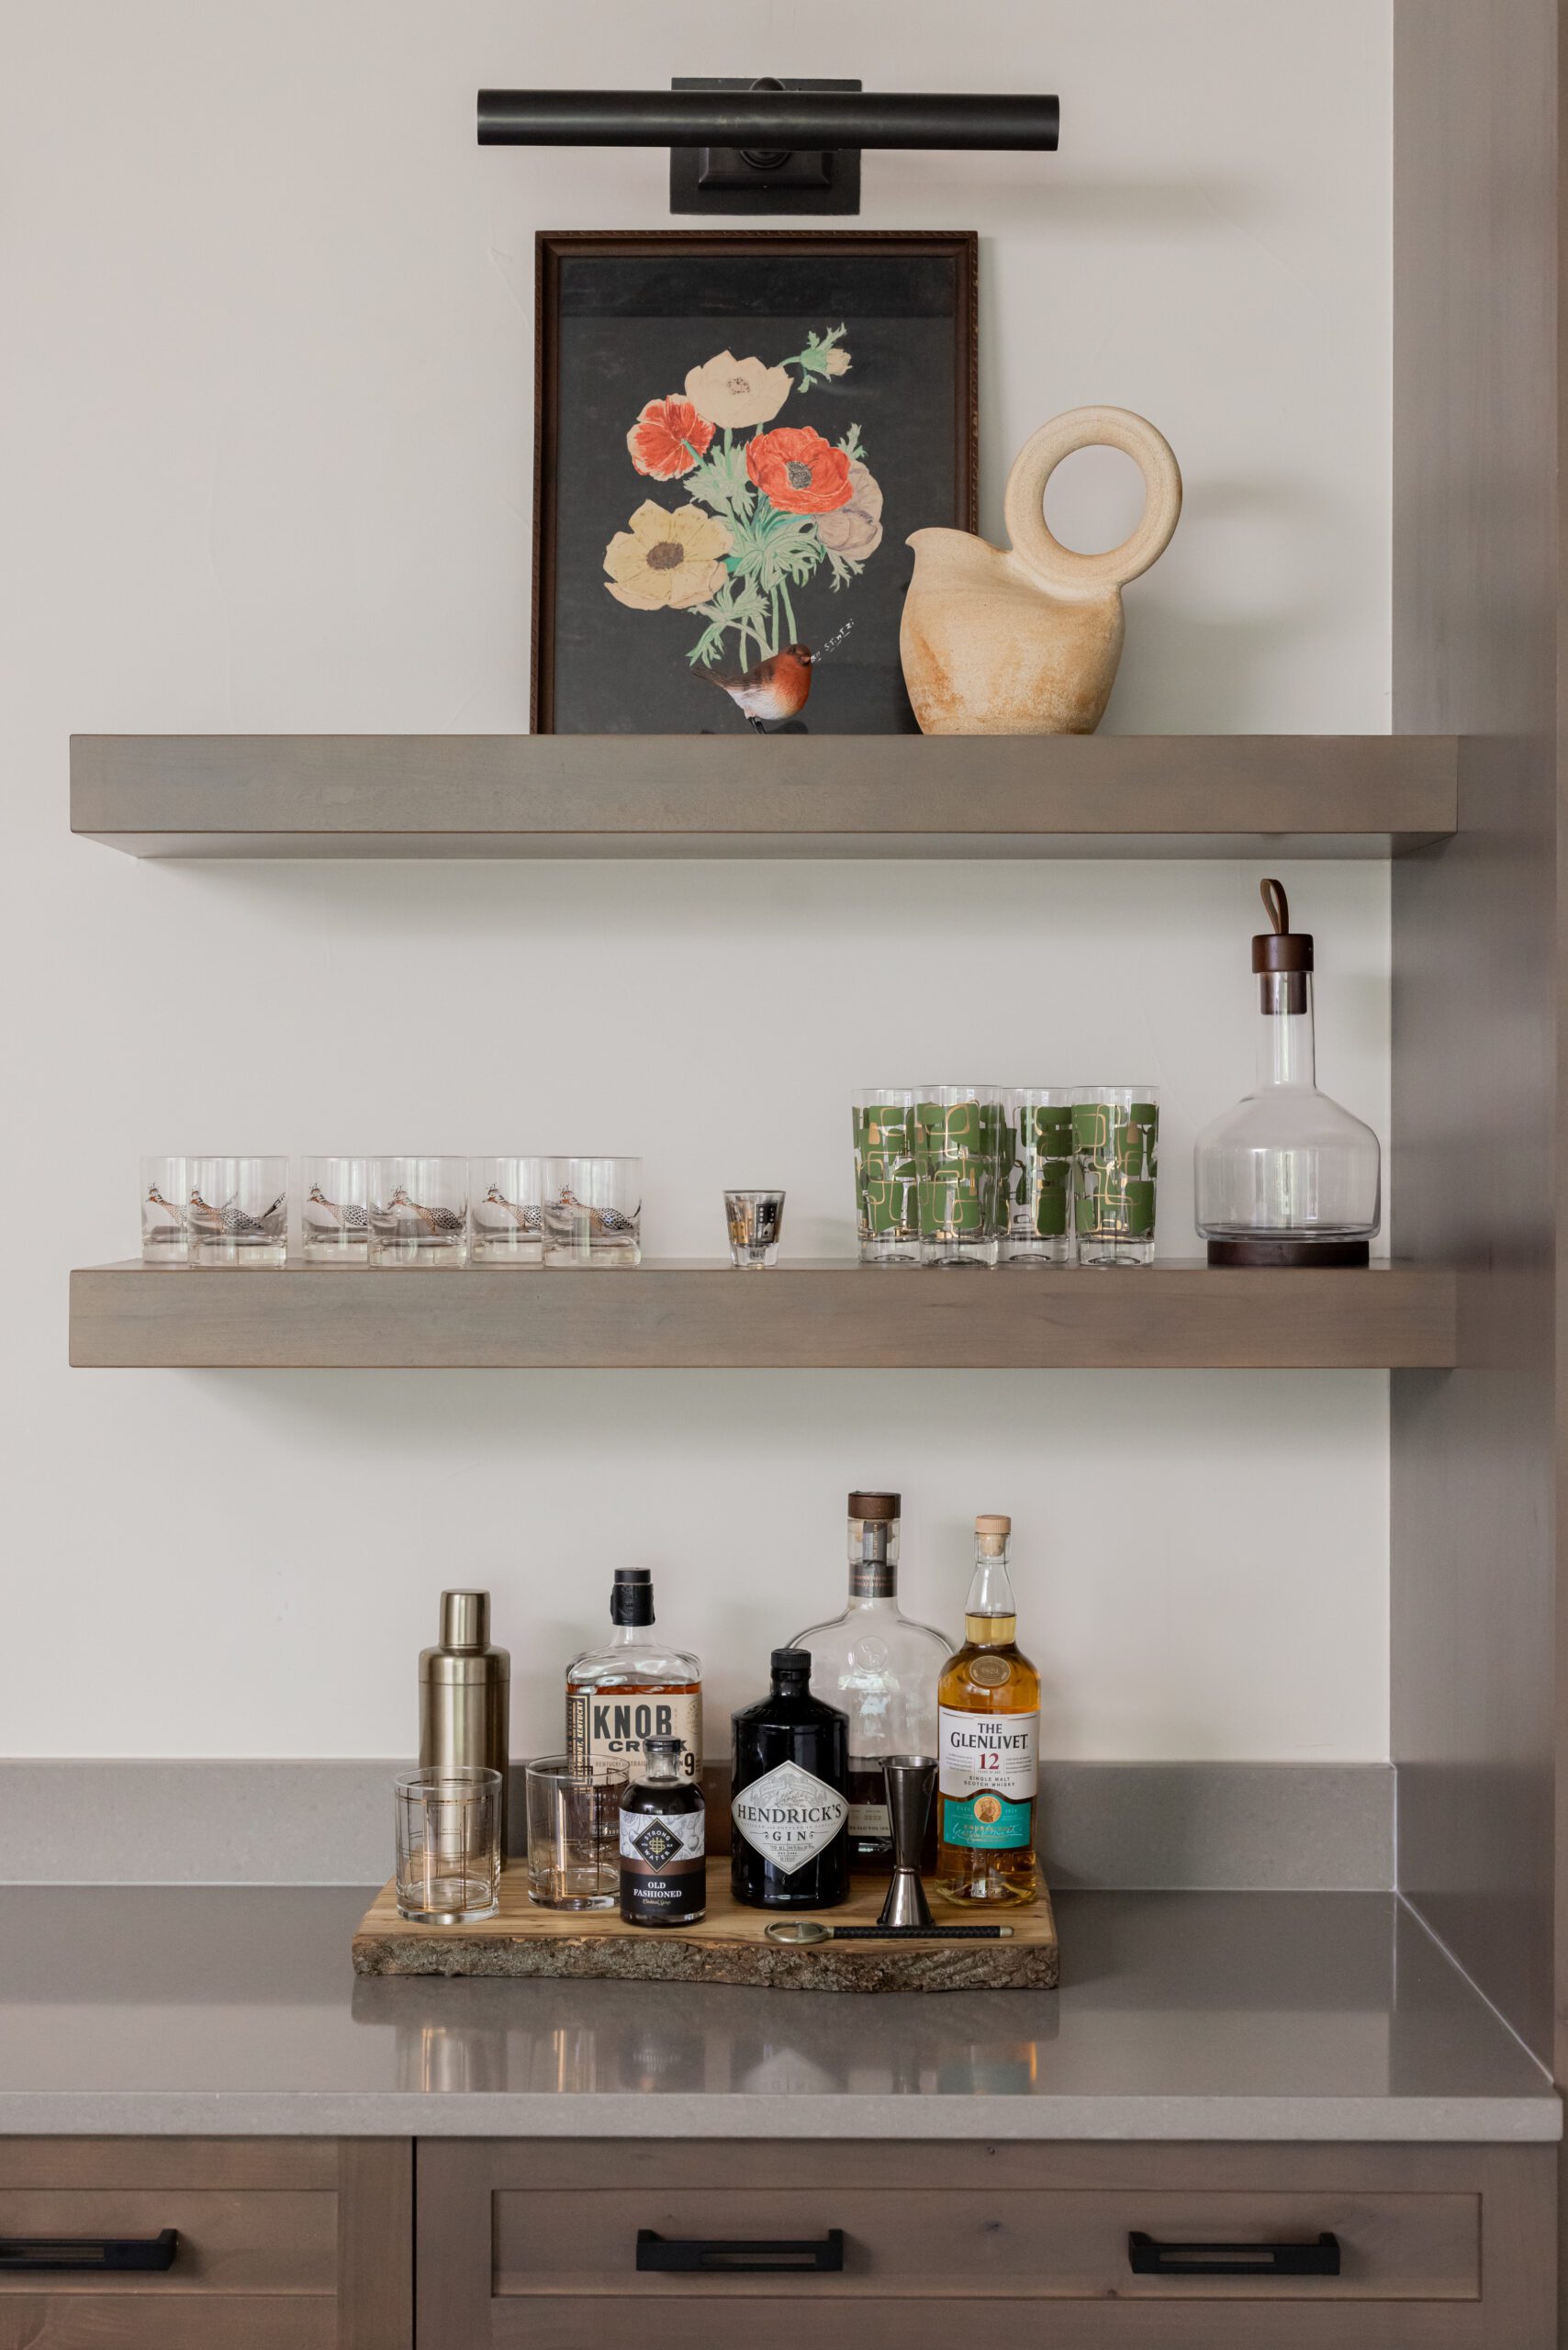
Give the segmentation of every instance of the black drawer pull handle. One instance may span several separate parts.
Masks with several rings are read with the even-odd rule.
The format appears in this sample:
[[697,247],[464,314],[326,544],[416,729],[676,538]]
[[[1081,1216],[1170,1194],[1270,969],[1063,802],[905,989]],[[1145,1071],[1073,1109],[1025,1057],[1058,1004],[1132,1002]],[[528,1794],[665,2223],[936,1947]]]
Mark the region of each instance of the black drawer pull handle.
[[24,2270],[34,2272],[131,2271],[162,2272],[173,2267],[178,2244],[178,2232],[170,2227],[146,2239],[0,2237],[0,2272]]
[[1307,2276],[1338,2277],[1341,2272],[1341,2254],[1338,2238],[1331,2232],[1321,2233],[1316,2243],[1163,2243],[1136,2230],[1128,2235],[1128,2259],[1134,2274],[1172,2277]]
[[822,2239],[668,2239],[649,2229],[637,2230],[635,2266],[638,2271],[770,2274],[842,2272],[844,2232],[831,2229]]

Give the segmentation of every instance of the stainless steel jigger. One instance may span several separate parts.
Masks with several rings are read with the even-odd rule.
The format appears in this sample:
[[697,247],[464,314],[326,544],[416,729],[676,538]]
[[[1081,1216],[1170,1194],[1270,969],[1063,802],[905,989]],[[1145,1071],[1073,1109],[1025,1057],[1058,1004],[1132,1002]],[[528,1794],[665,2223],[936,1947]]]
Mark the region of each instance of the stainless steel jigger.
[[894,1859],[893,1875],[879,1919],[879,1926],[911,1929],[931,1926],[934,1921],[920,1876],[920,1861],[937,1770],[935,1759],[921,1756],[886,1757],[883,1766]]

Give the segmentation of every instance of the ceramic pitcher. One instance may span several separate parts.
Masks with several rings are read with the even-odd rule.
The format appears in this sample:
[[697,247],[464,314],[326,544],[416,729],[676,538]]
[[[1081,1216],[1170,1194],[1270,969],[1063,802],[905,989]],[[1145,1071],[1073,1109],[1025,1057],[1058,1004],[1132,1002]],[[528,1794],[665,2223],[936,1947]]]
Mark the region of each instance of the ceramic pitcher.
[[[1121,588],[1153,565],[1169,543],[1182,510],[1182,479],[1174,455],[1157,428],[1129,410],[1096,405],[1065,412],[1038,430],[1019,453],[1008,479],[1003,513],[1011,544],[999,550],[973,534],[943,528],[918,529],[907,540],[917,559],[900,628],[902,670],[917,722],[924,734],[1092,733],[1103,714],[1117,670],[1125,632]],[[1081,554],[1061,546],[1045,521],[1041,504],[1049,476],[1064,457],[1092,444],[1120,449],[1138,464],[1146,485],[1145,512],[1125,543],[1103,554]]]

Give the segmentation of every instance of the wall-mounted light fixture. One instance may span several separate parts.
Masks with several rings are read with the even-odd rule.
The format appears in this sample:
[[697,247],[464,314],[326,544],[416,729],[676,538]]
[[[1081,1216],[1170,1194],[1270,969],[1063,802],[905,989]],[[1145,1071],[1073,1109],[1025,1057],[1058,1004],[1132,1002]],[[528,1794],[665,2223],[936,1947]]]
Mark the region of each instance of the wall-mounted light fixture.
[[488,90],[478,93],[477,137],[481,145],[669,146],[671,212],[854,214],[860,209],[860,153],[864,148],[1055,151],[1058,141],[1059,105],[1055,95],[863,94],[858,81],[779,80],[769,77],[757,81],[681,78],[667,92]]

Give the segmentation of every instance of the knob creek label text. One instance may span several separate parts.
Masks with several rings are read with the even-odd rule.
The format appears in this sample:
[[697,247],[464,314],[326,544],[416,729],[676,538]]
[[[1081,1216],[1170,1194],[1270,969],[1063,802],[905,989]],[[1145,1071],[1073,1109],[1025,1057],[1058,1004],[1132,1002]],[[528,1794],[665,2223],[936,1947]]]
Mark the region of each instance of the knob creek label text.
[[633,1776],[646,1737],[677,1735],[682,1741],[682,1771],[687,1779],[697,1775],[700,1740],[700,1696],[696,1693],[647,1695],[574,1690],[568,1696],[567,1752],[575,1771],[603,1785],[623,1783]]

